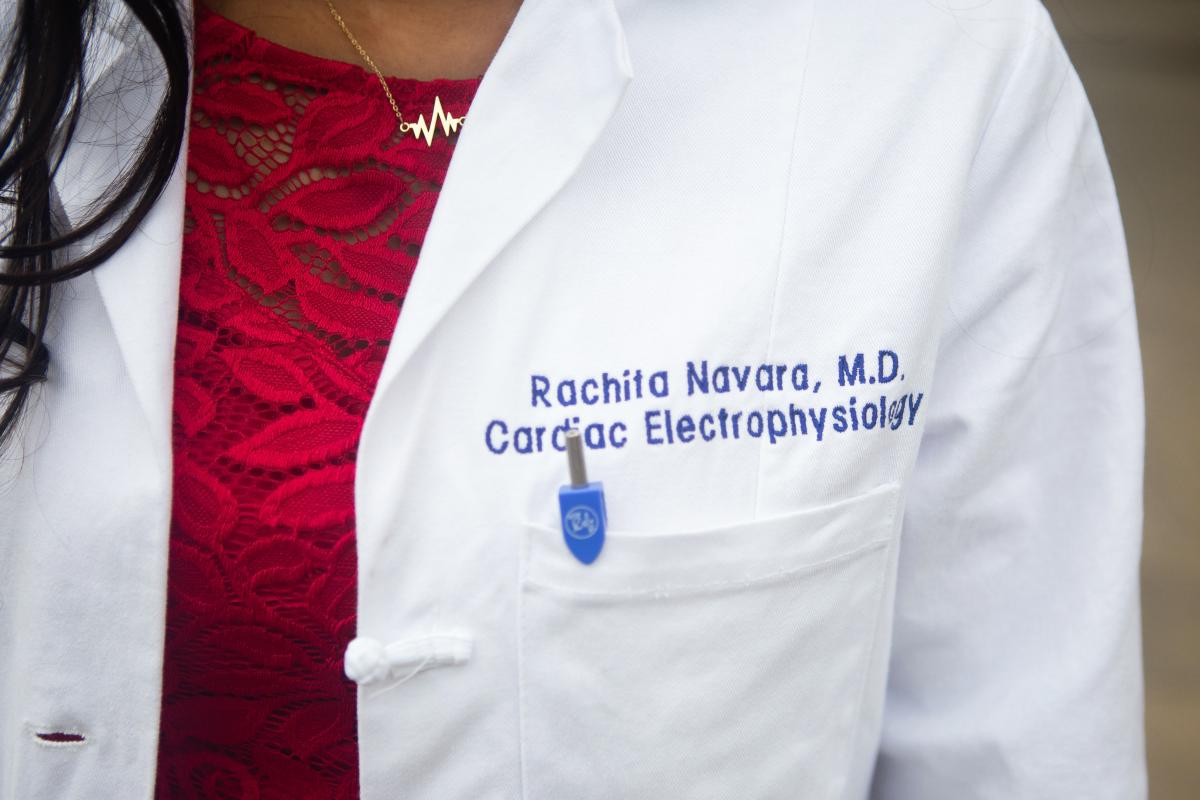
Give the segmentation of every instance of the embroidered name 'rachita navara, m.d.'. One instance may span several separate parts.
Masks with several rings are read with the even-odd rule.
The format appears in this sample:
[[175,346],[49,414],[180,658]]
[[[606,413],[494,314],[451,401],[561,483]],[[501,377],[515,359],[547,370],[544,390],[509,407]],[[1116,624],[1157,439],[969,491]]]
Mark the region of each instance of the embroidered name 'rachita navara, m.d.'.
[[[805,437],[820,443],[830,434],[893,431],[916,425],[924,393],[902,390],[905,379],[899,356],[892,350],[878,350],[870,360],[862,353],[837,356],[837,393],[855,392],[825,404],[813,403],[822,386],[806,362],[747,364],[710,363],[707,359],[687,362],[681,371],[686,400],[663,406],[659,401],[672,399],[670,371],[631,369],[589,377],[554,380],[543,374],[529,375],[530,405],[535,409],[607,406],[645,402],[639,418],[599,419],[579,415],[519,423],[494,417],[485,424],[484,444],[493,455],[528,454],[563,449],[566,430],[578,428],[588,449],[623,448],[636,441],[651,446],[693,445],[722,440],[765,439],[772,445]],[[757,396],[759,403],[710,408],[712,399],[731,395]],[[780,393],[804,394],[809,402],[762,403],[768,393],[777,398]]]

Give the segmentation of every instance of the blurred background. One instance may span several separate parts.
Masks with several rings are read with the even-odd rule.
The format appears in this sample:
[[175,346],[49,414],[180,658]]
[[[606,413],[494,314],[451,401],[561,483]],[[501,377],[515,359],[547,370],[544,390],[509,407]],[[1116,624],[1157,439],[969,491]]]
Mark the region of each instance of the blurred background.
[[1044,0],[1091,99],[1115,176],[1132,262],[1145,370],[1147,415],[1146,511],[1142,575],[1150,800],[1200,800],[1200,0]]

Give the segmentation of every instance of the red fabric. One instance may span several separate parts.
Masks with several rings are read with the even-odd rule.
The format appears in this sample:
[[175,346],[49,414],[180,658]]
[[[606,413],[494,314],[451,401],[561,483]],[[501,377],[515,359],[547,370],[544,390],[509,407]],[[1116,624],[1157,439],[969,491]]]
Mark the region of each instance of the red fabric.
[[[157,797],[253,800],[358,797],[355,686],[342,672],[342,654],[355,628],[354,469],[361,426],[456,140],[439,135],[431,146],[402,133],[374,75],[359,67],[296,52],[256,37],[251,31],[198,6],[194,87],[176,365],[173,440],[175,465],[162,714]],[[407,121],[430,115],[435,94],[452,114],[464,115],[481,78],[458,80],[388,80]],[[329,36],[342,36],[331,20]]]

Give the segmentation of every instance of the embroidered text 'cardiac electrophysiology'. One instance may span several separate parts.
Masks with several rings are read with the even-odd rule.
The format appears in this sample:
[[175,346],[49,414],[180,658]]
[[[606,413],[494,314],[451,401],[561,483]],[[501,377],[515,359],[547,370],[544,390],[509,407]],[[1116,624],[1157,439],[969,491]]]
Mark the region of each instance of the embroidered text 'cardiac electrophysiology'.
[[[652,446],[683,446],[727,440],[765,439],[771,444],[804,437],[820,442],[839,434],[895,431],[915,425],[925,394],[905,390],[900,358],[893,350],[879,350],[872,354],[844,354],[836,357],[837,389],[826,388],[826,396],[841,395],[825,404],[816,403],[823,385],[804,362],[745,364],[714,363],[706,359],[686,362],[674,376],[670,370],[625,370],[582,378],[555,378],[537,373],[529,376],[529,404],[534,409],[560,409],[566,416],[535,420],[492,419],[485,425],[484,438],[487,449],[496,455],[527,454],[564,449],[567,429],[578,428],[588,449],[623,448],[637,442]],[[642,406],[635,417],[627,414],[618,419],[604,419],[606,407],[622,408],[632,404]],[[736,405],[724,403],[727,398],[758,395],[759,403]],[[690,398],[687,409],[673,401],[679,396]]]

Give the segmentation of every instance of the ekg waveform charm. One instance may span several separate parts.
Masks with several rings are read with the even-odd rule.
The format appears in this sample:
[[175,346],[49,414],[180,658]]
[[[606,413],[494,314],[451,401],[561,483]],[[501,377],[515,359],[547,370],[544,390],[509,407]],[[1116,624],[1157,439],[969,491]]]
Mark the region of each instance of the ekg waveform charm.
[[465,115],[456,117],[444,110],[439,97],[435,96],[430,121],[427,123],[424,115],[419,115],[415,123],[406,121],[401,123],[400,127],[401,133],[412,133],[415,138],[419,139],[424,138],[427,146],[431,146],[436,130],[440,126],[443,134],[447,137],[458,130],[467,117]]

